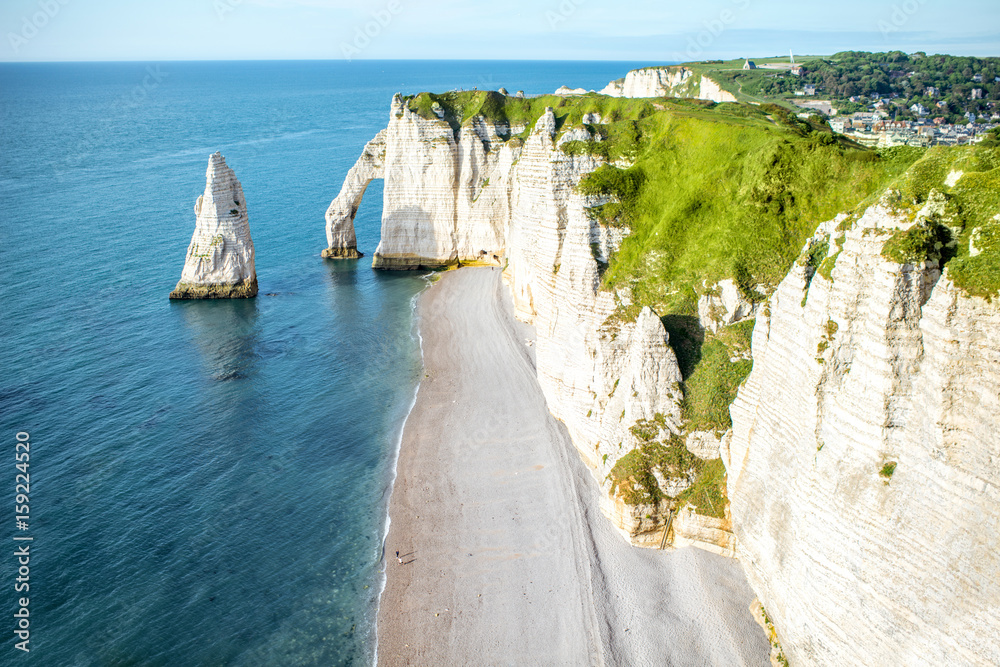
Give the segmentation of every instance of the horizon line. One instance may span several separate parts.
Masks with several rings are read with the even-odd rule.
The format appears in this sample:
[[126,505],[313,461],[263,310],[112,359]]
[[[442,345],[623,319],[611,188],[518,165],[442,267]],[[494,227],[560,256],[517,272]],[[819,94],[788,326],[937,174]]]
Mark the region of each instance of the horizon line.
[[[710,57],[697,60],[666,60],[631,58],[616,58],[596,59],[574,58],[559,59],[555,58],[364,58],[346,59],[342,57],[320,58],[240,58],[218,59],[155,58],[133,59],[77,60],[0,60],[0,65],[37,64],[92,64],[170,62],[180,63],[265,62],[341,62],[345,63],[360,62],[549,62],[570,62],[621,63],[650,62],[671,65],[706,62],[716,60],[722,61],[759,58],[788,58],[784,53],[773,55],[757,55],[734,57]],[[827,54],[802,54],[796,56],[803,58],[827,58],[842,52],[875,53],[889,53],[898,52],[910,55],[917,53],[924,53],[926,57],[941,56],[978,58],[984,59],[1000,58],[1000,55],[982,55],[962,56],[946,53],[928,53],[922,50],[908,51],[897,49],[886,51],[869,51],[853,49]]]

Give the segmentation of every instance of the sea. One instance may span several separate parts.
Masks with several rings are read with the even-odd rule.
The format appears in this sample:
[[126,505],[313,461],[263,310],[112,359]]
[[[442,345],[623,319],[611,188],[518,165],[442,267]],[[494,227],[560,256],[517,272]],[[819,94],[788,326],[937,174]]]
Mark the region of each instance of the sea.
[[[355,221],[362,260],[323,260],[324,213],[366,142],[386,125],[392,94],[477,88],[546,93],[564,85],[597,89],[646,62],[269,61],[259,62],[0,63],[0,517],[0,665],[363,665],[377,657],[376,611],[384,580],[387,510],[402,428],[422,373],[413,313],[415,298],[429,283],[419,272],[375,272],[369,263],[380,234],[382,182],[371,184]],[[166,298],[180,277],[210,154],[220,150],[242,183],[248,207],[260,293],[252,300],[172,302]],[[28,654],[15,647],[18,635],[27,608]],[[27,473],[30,488],[16,489],[16,474]],[[27,546],[29,565],[13,555]]]

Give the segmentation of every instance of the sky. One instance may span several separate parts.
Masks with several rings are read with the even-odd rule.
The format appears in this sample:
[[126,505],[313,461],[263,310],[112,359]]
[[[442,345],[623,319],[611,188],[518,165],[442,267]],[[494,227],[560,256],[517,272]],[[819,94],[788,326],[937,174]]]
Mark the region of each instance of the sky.
[[659,62],[798,54],[825,55],[844,50],[925,52],[1000,57],[1000,2],[993,0],[840,0],[829,2],[779,2],[772,0],[510,0],[504,2],[471,0],[2,0],[0,7],[0,62],[327,59],[386,59],[615,60]]

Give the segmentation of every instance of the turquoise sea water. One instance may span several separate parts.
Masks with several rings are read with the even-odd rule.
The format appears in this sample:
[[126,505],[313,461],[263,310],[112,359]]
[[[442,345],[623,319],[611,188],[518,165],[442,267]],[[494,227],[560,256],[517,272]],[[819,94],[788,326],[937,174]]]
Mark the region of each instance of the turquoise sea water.
[[[596,89],[641,63],[359,62],[40,64],[0,65],[0,467],[1,540],[33,536],[30,581],[31,653],[15,651],[12,620],[0,621],[0,664],[77,665],[365,665],[373,656],[386,505],[401,426],[420,375],[419,350],[412,331],[411,301],[426,283],[416,274],[373,272],[369,262],[379,236],[381,183],[370,187],[356,223],[363,261],[324,262],[318,256],[325,243],[323,214],[364,144],[386,123],[392,93],[474,87],[549,92],[563,84]],[[220,149],[245,188],[261,293],[255,300],[173,303],[166,298],[180,276],[209,154]],[[14,435],[21,430],[31,434],[31,523],[26,533],[14,528]],[[0,611],[7,620],[16,608],[14,557],[0,556]]]

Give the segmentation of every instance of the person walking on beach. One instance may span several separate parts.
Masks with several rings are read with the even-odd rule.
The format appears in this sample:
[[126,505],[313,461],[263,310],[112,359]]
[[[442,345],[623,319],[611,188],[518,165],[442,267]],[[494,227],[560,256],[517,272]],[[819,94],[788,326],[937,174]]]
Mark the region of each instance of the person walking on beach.
[[400,564],[404,563],[403,562],[400,556],[400,552],[397,550],[395,553],[397,561]]

